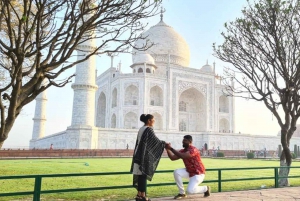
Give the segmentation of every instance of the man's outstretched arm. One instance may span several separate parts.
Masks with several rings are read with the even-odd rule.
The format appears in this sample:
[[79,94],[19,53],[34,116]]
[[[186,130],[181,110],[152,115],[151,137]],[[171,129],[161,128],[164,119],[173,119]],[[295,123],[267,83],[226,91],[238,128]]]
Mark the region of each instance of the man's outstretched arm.
[[167,153],[168,155],[171,160],[177,160],[181,158],[182,159],[186,159],[191,157],[191,156],[189,152],[182,153],[176,150],[171,147],[171,144],[166,144],[165,149],[166,147]]
[[180,159],[178,156],[174,155],[170,149],[166,149],[168,156],[172,161]]
[[174,153],[174,155],[175,155],[180,158],[183,159],[187,159],[191,157],[190,153],[188,152],[186,152],[182,153],[172,148],[170,148],[170,151]]

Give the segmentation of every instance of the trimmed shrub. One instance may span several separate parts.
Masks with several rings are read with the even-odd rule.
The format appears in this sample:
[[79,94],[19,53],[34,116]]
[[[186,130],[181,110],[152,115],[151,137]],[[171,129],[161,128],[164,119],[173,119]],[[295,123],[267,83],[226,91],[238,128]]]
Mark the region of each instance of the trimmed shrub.
[[248,152],[247,155],[247,159],[253,159],[254,157],[254,153],[252,152]]
[[292,159],[296,159],[297,157],[295,153],[291,153]]
[[222,152],[217,152],[217,157],[224,157],[224,153]]

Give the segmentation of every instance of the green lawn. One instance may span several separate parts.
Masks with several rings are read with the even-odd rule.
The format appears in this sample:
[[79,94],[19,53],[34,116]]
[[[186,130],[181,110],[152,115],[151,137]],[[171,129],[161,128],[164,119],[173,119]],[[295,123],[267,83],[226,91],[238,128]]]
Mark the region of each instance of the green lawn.
[[[75,173],[104,172],[116,172],[129,171],[131,162],[131,158],[88,158],[86,159],[44,159],[22,160],[1,160],[1,175],[17,175],[40,174]],[[98,176],[76,177],[52,178],[45,178],[42,182],[42,190],[88,187],[123,185],[130,185],[132,182],[132,175],[115,175],[113,176]],[[110,190],[97,191],[77,192],[41,195],[42,200],[52,200],[56,199],[71,200],[128,200],[133,198],[136,193],[135,188],[130,189]],[[203,161],[207,169],[208,168],[252,167],[258,167],[279,166],[279,161],[264,160],[226,159],[212,159],[204,158]],[[258,180],[256,181],[228,182],[222,184],[222,191],[228,191],[250,189],[258,189],[262,185],[269,187],[274,187],[274,180]],[[29,191],[33,189],[34,183],[33,179],[21,179],[17,180],[0,180],[0,193],[6,192]],[[222,173],[222,179],[273,176],[274,170],[244,170],[242,171],[227,171]],[[171,196],[178,193],[175,184],[174,186],[156,187],[152,187],[148,188],[148,193],[149,197]],[[183,167],[182,161],[171,161],[167,158],[163,158],[158,166],[158,170],[172,170]],[[155,174],[151,183],[157,183],[174,182],[173,177],[171,173]],[[205,180],[217,179],[217,172],[207,172]],[[31,199],[30,196],[13,197],[1,198],[3,200]],[[300,186],[300,178],[290,180],[291,186]],[[300,175],[300,169],[291,169],[291,175]],[[217,192],[217,183],[210,183],[213,192]],[[300,162],[293,162],[293,166],[300,166]]]

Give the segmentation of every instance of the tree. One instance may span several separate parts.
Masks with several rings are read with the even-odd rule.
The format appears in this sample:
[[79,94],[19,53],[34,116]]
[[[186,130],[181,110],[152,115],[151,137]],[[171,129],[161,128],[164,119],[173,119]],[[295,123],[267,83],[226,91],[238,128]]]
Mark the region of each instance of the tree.
[[[238,18],[234,21],[229,23],[225,23],[226,32],[221,33],[224,39],[223,44],[218,46],[213,45],[215,55],[222,61],[232,64],[232,67],[224,69],[224,81],[228,89],[226,92],[228,95],[241,97],[258,101],[262,101],[276,118],[281,129],[281,142],[283,149],[280,159],[280,166],[287,166],[287,168],[281,167],[280,174],[288,175],[292,161],[290,149],[290,141],[296,128],[296,123],[300,115],[300,44],[300,1],[296,0],[257,0],[251,1],[247,0],[248,4],[242,11],[242,17]],[[279,185],[289,185],[287,179],[281,179]],[[234,80],[234,85],[230,84],[231,80]]]
[[[146,43],[144,47],[134,47],[134,42],[143,37],[140,33],[146,25],[142,23],[143,19],[156,15],[160,4],[162,0],[58,0],[0,0],[0,36],[6,36],[0,38],[0,74],[4,76],[4,81],[0,83],[0,150],[22,108],[33,100],[42,92],[51,86],[62,87],[69,83],[73,75],[69,77],[63,77],[66,70],[73,67],[77,64],[86,60],[93,55],[98,55],[116,52],[129,52],[129,48],[135,48],[139,50],[144,50],[152,45]],[[88,40],[97,39],[97,46],[90,52],[86,52],[85,56],[80,60],[76,60],[72,59],[76,52],[76,47]]]

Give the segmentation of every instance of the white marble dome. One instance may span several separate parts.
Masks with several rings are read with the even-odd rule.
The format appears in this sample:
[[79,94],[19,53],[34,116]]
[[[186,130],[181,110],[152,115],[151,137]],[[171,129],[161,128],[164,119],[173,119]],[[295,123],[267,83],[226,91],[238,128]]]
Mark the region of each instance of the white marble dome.
[[144,63],[151,64],[155,65],[155,61],[153,57],[149,54],[145,53],[137,53],[133,58],[133,64],[137,64]]
[[213,67],[211,65],[207,64],[203,66],[200,70],[204,72],[210,73],[213,72]]
[[[145,51],[152,56],[156,62],[167,63],[169,62],[169,53],[170,55],[170,63],[185,67],[189,66],[190,60],[190,52],[188,44],[182,36],[176,32],[173,28],[162,21],[160,22],[143,33],[142,34],[143,37],[147,37],[144,39],[140,39],[136,41],[135,46],[141,48],[147,44],[154,44],[150,48]],[[137,54],[141,52],[133,49],[133,63]]]

